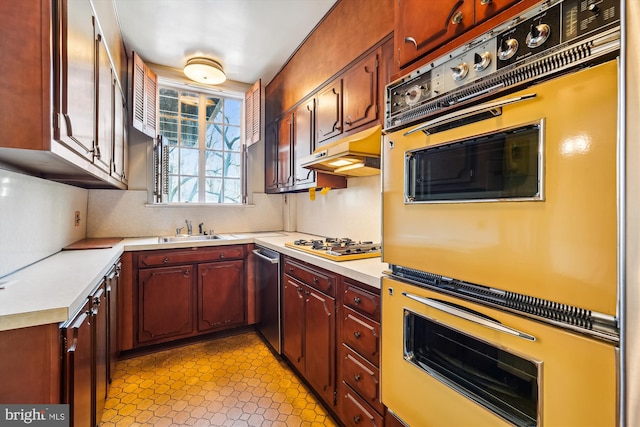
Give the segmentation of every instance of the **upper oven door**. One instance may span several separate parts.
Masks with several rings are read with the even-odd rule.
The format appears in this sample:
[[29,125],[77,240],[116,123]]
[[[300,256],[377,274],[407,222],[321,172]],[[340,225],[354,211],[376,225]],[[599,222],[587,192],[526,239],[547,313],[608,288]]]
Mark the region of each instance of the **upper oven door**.
[[616,382],[617,350],[615,346],[505,312],[489,308],[388,278],[382,278],[382,319],[381,386],[382,402],[410,426],[432,427],[449,426],[535,426],[540,427],[571,426],[616,426]]
[[474,106],[475,112],[442,118],[433,126],[425,126],[428,134],[419,129],[424,123],[385,135],[383,146],[383,261],[477,284],[584,308],[616,316],[616,230],[617,64],[616,60],[538,84],[484,105]]

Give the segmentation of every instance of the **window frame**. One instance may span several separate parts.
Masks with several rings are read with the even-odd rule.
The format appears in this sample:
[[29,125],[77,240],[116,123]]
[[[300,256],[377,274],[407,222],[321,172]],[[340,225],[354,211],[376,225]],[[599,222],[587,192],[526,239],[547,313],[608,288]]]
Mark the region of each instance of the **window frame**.
[[[161,200],[156,201],[165,205],[176,206],[187,205],[192,206],[196,205],[217,206],[240,206],[248,204],[247,183],[248,178],[247,155],[247,148],[245,140],[245,104],[244,93],[227,91],[223,92],[199,86],[193,86],[170,80],[158,78],[158,102],[157,106],[158,122],[158,136],[166,141],[161,144],[168,154],[169,147],[173,147],[162,136],[160,129],[161,114],[160,109],[160,89],[166,89],[197,94],[199,98],[197,147],[198,153],[198,173],[197,177],[198,189],[198,198],[197,202],[183,201],[170,201],[168,194],[162,194]],[[218,151],[227,152],[223,150],[215,150],[207,149],[206,144],[207,124],[206,107],[202,107],[207,97],[214,97],[233,100],[239,102],[240,123],[236,125],[239,131],[240,157],[240,173],[238,178],[240,187],[240,201],[236,203],[230,202],[206,201],[206,152],[211,151]],[[169,173],[168,162],[161,167],[161,177],[156,177],[169,183]],[[175,148],[180,150],[189,148],[179,144]],[[237,179],[220,176],[223,182],[228,179]],[[172,174],[172,176],[184,176],[181,174]],[[178,132],[181,124],[178,119]],[[178,118],[181,113],[178,109]]]

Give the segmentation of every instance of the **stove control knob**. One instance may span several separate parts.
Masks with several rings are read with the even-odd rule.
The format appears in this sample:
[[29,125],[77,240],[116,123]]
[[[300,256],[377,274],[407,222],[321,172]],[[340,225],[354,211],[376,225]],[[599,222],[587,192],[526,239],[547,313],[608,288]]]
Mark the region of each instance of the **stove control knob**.
[[588,12],[589,11],[592,12],[592,13],[597,15],[600,11],[600,10],[597,4],[593,3],[587,7]]
[[529,48],[535,48],[541,46],[548,38],[550,36],[551,30],[549,25],[543,23],[538,25],[531,25],[531,29],[526,38],[526,43]]
[[507,60],[514,56],[518,49],[519,45],[516,39],[510,38],[512,39],[503,39],[500,44],[498,51],[498,58],[501,60]]
[[463,62],[456,66],[451,68],[453,80],[456,81],[460,81],[464,79],[467,75],[469,70],[468,69],[468,65],[464,62]]
[[482,71],[484,70],[490,65],[491,61],[491,55],[489,52],[485,51],[485,52],[480,54],[476,53],[474,55],[474,64],[473,66],[474,70],[478,71]]

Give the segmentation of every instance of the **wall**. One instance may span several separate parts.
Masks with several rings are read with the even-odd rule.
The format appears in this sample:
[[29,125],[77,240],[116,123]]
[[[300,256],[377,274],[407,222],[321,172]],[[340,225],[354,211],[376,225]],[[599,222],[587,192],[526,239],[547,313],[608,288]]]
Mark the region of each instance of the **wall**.
[[[0,168],[0,278],[8,274],[58,252],[62,247],[84,238],[86,234],[88,190],[41,179]],[[79,226],[74,225],[74,212],[79,210],[81,221]]]
[[348,187],[344,189],[334,189],[323,195],[318,192],[315,200],[311,201],[308,193],[299,193],[291,196],[295,205],[294,214],[297,231],[328,237],[346,237],[358,240],[381,242],[381,188],[380,175],[368,177],[348,178]]

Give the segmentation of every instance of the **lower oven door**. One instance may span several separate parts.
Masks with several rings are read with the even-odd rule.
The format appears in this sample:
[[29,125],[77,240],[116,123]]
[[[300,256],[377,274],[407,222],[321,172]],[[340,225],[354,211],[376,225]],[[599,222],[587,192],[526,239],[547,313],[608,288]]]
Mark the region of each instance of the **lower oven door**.
[[381,387],[383,403],[410,426],[430,427],[451,426],[611,426],[616,425],[616,371],[618,350],[615,346],[548,325],[387,278],[383,278]]

